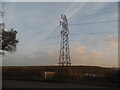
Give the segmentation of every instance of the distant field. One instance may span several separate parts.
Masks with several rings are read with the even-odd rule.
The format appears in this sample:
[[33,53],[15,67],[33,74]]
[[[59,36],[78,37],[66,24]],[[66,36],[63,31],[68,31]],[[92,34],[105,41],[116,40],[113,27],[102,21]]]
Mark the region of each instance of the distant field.
[[119,73],[118,69],[109,68],[105,68],[94,66],[76,66],[66,67],[50,66],[5,66],[1,68],[3,69],[2,70],[3,80],[23,80],[32,81],[49,82],[66,83],[75,83],[84,85],[94,85],[107,86],[118,87],[119,83]]

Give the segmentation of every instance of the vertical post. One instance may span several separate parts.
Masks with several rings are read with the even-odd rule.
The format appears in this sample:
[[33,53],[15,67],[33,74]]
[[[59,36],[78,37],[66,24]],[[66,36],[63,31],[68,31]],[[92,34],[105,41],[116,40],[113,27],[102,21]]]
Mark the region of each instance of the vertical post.
[[45,72],[45,75],[44,73],[45,76],[45,80],[47,77],[47,72]]
[[69,43],[69,35],[68,22],[66,15],[62,14],[61,13],[61,18],[60,25],[62,29],[61,30],[61,40],[60,51],[59,62],[59,66],[71,66],[70,56]]
[[2,1],[0,1],[0,42],[1,40],[0,45],[0,55],[4,55],[5,54],[2,50],[2,30],[4,30],[5,26],[5,24],[3,22],[3,16],[4,16],[2,8]]
[[[4,53],[2,51],[2,28],[3,30],[2,25],[2,21],[3,23],[2,18],[3,17],[2,10],[2,1],[0,0],[0,66],[2,66],[2,55],[4,55]],[[2,67],[0,67],[0,89],[2,89]]]
[[2,2],[0,2],[0,31],[1,31],[5,28],[5,24],[3,22],[3,16],[4,16],[2,8]]

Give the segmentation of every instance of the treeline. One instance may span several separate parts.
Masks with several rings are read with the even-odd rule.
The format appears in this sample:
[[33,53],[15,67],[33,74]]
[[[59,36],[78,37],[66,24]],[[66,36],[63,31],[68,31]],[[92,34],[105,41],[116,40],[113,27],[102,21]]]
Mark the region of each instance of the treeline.
[[[66,67],[50,66],[8,66],[2,68],[3,79],[11,79],[24,80],[28,80],[43,81],[60,82],[64,82],[81,83],[90,84],[94,83],[93,84],[99,83],[105,85],[113,85],[118,86],[120,82],[120,77],[119,79],[120,71],[118,69],[110,68],[105,68],[94,66],[78,66]],[[45,72],[54,72],[54,74],[53,76],[46,79],[45,78]],[[91,83],[89,83],[90,81]]]

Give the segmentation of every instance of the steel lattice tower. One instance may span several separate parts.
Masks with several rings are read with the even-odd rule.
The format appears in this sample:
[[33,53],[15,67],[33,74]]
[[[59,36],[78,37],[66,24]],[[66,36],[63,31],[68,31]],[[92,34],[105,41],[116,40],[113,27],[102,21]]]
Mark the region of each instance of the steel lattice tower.
[[66,15],[61,14],[61,18],[60,25],[62,29],[61,32],[61,40],[60,51],[59,62],[59,66],[71,66],[70,56],[69,43],[69,35],[68,22]]

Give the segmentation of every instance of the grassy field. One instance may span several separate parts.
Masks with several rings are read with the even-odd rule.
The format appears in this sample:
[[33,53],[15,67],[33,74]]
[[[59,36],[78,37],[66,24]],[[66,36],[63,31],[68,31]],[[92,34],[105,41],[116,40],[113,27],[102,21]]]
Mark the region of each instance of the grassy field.
[[[118,86],[120,82],[119,81],[119,73],[118,69],[109,68],[105,68],[94,66],[76,66],[66,67],[50,66],[4,66],[3,68],[2,66],[2,71],[3,79],[18,80],[36,81],[49,82],[67,83],[71,83],[84,84],[92,84],[106,86],[112,86],[116,87]],[[46,79],[45,76],[45,72],[49,72],[48,76]]]

